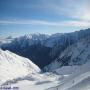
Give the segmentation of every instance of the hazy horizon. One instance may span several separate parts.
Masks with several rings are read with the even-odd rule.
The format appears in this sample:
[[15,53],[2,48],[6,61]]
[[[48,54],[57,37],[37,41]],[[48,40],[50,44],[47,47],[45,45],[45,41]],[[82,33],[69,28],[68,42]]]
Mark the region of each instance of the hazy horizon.
[[[11,37],[14,38],[23,36],[28,35],[29,35],[32,34],[30,35],[35,34],[42,34],[49,35],[58,34],[59,33],[60,35],[60,32],[50,33],[52,34],[48,33],[43,33],[39,32],[35,32],[33,33],[25,33],[17,35],[13,36],[15,35],[10,35],[4,36],[0,35],[1,40],[2,39]],[[61,32],[61,34],[70,33],[76,32],[81,30],[85,30],[89,28],[86,28],[84,29],[77,30],[73,31],[75,30],[68,32]]]

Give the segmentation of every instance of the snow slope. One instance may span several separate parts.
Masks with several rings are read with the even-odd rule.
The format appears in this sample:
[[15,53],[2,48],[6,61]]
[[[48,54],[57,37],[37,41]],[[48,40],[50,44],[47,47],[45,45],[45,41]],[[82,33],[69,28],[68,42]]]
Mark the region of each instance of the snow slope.
[[[62,80],[62,84],[61,82],[58,86],[47,89],[48,90],[90,90],[90,80],[89,82],[90,78],[90,61],[87,62],[87,63],[80,66],[76,66],[78,67],[74,66],[76,67],[73,66],[71,66],[71,69],[69,66],[70,70],[68,70],[68,66],[65,67],[64,65],[62,70],[62,68],[58,70],[59,74],[63,74],[61,73],[64,72],[63,75],[68,75],[68,78],[63,81]],[[73,70],[75,71],[72,72],[72,71]],[[75,68],[73,69],[74,68],[73,67]]]
[[0,49],[0,83],[2,83],[8,80],[10,80],[21,77],[25,76],[32,73],[40,72],[40,71],[39,67],[34,64],[33,62],[28,59],[17,55],[11,52],[6,50],[7,51],[4,51]]
[[59,81],[58,82],[59,78],[63,78],[60,76],[56,75],[52,73],[38,73],[41,71],[38,66],[37,66],[28,59],[17,55],[9,51],[8,50],[4,51],[0,49],[0,89],[1,87],[3,88],[7,87],[6,88],[11,86],[12,87],[19,87],[19,90],[42,90],[48,88],[53,85],[54,86],[56,86]]
[[62,76],[59,75],[59,76],[52,73],[44,73],[40,74],[36,73],[38,74],[30,74],[27,76],[21,79],[22,80],[19,79],[15,81],[15,80],[7,82],[9,83],[7,84],[2,85],[2,89],[4,87],[9,87],[13,88],[14,87],[18,87],[19,89],[20,90],[44,90],[50,87],[58,85],[58,84],[60,81],[58,80],[62,79]]

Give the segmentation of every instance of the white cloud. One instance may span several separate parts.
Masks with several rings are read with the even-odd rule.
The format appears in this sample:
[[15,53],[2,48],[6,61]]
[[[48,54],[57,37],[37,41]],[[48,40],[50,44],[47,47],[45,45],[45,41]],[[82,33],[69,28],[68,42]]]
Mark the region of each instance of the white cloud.
[[[60,17],[68,17],[72,19],[70,19],[65,21],[64,19],[64,21],[60,21],[60,20],[57,22],[53,21],[55,22],[53,22],[42,20],[0,20],[0,24],[24,24],[37,25],[41,25],[56,26],[82,26],[87,27],[85,26],[90,26],[90,12],[89,8],[90,10],[90,4],[89,6],[90,0],[39,0],[40,2],[40,4],[35,4],[34,6],[34,4],[31,6],[29,6],[33,8],[37,8],[41,9],[40,8],[44,10],[46,9],[47,10],[51,12],[55,13],[59,15],[63,15]],[[72,20],[73,19],[75,20]]]
[[42,9],[46,10],[44,9],[48,10],[46,11],[50,10],[50,12],[56,13],[56,14],[71,18],[72,19],[77,19],[81,20],[90,21],[90,0],[44,0],[46,1],[42,0],[42,4],[40,5]]
[[42,20],[0,20],[0,24],[4,24],[4,25],[8,24],[6,25],[11,24],[18,24],[31,25],[40,25],[53,26],[61,26],[59,27],[65,26],[69,26],[82,27],[90,27],[90,21],[73,21],[75,20],[69,21],[71,20],[67,21],[53,22]]

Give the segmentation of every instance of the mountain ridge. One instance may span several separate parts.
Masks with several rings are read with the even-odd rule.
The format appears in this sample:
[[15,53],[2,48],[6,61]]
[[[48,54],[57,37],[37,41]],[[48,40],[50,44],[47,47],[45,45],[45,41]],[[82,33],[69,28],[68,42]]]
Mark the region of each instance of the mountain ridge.
[[73,44],[78,42],[79,40],[84,38],[90,36],[90,29],[84,29],[86,30],[82,30],[70,33],[63,33],[65,34],[57,33],[58,34],[48,35],[50,36],[43,34],[34,34],[22,36],[14,39],[9,43],[2,44],[1,47],[1,48],[5,50],[9,50],[15,53],[28,58],[30,59],[41,68],[42,68],[49,64],[57,58],[61,53],[63,51],[69,46]]

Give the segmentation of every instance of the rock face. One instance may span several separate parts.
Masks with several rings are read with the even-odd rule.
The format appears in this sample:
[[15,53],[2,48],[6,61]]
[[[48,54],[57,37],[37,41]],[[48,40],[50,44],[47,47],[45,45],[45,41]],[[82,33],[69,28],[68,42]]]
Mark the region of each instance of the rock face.
[[25,76],[29,74],[40,72],[40,71],[39,67],[35,65],[32,61],[28,59],[15,54],[9,51],[4,51],[0,49],[0,82],[4,82],[8,80],[10,80],[21,77]]

